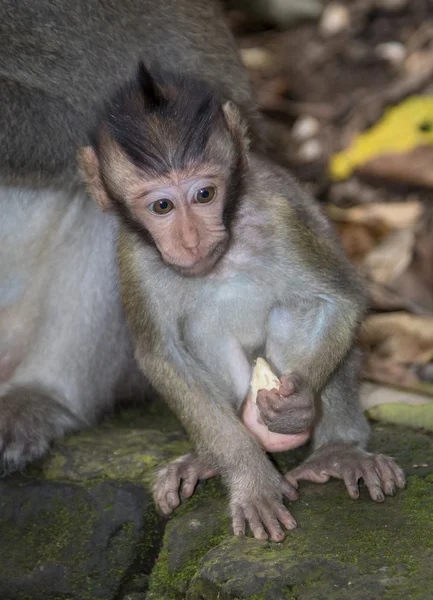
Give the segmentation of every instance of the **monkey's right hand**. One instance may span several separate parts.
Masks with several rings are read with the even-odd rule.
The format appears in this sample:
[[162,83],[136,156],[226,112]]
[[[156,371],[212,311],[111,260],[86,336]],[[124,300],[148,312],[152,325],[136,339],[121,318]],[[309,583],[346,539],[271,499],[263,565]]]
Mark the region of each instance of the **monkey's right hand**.
[[154,500],[157,507],[164,515],[169,516],[180,504],[182,498],[187,498],[191,497],[199,480],[210,478],[218,474],[215,470],[209,468],[204,463],[195,453],[189,453],[171,462],[166,466],[159,469],[153,487]]
[[297,374],[290,373],[282,375],[281,380],[281,385],[279,389],[268,390],[264,389],[259,390],[257,398],[257,406],[260,412],[261,418],[271,433],[294,435],[309,432],[314,423],[315,416],[314,395],[304,378]]
[[[296,521],[283,504],[283,496],[293,501],[299,498],[296,488],[277,473],[271,471],[267,477],[261,477],[259,482],[256,474],[249,476],[253,481],[245,481],[245,477],[240,477],[233,481],[230,486],[231,504],[230,502],[234,535],[239,536],[245,535],[247,522],[255,538],[263,540],[268,539],[268,533],[273,541],[278,542],[284,540],[285,534],[281,524],[288,530],[298,527]],[[279,477],[279,483],[275,486],[275,476]]]

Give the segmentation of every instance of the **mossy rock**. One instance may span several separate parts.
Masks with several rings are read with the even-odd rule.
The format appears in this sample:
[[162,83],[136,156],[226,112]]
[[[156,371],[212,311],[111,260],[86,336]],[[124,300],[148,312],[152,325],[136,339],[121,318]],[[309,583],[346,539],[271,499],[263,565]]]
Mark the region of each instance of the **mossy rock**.
[[[232,537],[226,494],[218,478],[202,483],[193,498],[182,505],[168,521],[157,516],[151,498],[150,484],[154,467],[191,449],[186,437],[175,420],[154,413],[150,416],[128,411],[96,428],[84,431],[57,442],[48,456],[24,474],[6,478],[0,485],[0,536],[0,598],[6,600],[145,600],[282,599],[317,600],[430,598],[433,581],[429,566],[433,557],[433,440],[432,435],[384,425],[375,425],[371,447],[396,457],[409,475],[408,488],[381,504],[374,504],[363,489],[359,501],[350,501],[341,482],[334,481],[324,485],[301,484],[301,500],[289,505],[300,526],[280,544]],[[299,463],[308,452],[308,447],[273,457],[284,472]]]
[[149,429],[128,428],[124,427],[118,428],[105,426],[81,432],[55,444],[53,450],[40,465],[43,475],[46,479],[59,480],[86,480],[98,478],[149,482],[156,466],[174,459],[190,450],[191,446],[183,432],[162,432]]
[[[0,483],[0,534],[2,542],[0,546],[0,597],[4,600],[95,600],[99,598],[106,600],[117,597],[133,572],[149,573],[154,562],[163,523],[155,514],[150,495],[141,486],[104,482],[86,487],[70,483],[26,482],[15,479]],[[142,588],[147,586],[147,578]]]
[[[364,488],[358,501],[350,500],[341,482],[335,481],[323,485],[301,484],[301,499],[289,506],[299,525],[298,529],[289,532],[283,543],[262,542],[249,538],[236,539],[231,536],[230,525],[225,502],[219,498],[225,494],[217,482],[208,482],[190,506],[186,504],[167,526],[162,550],[150,578],[150,588],[146,599],[231,600],[239,599],[274,600],[362,600],[381,599],[398,600],[430,598],[433,587],[433,574],[429,566],[433,557],[433,445],[431,436],[402,429],[379,426],[374,431],[371,448],[396,456],[409,475],[407,489],[381,504],[373,504]],[[278,461],[292,466],[295,453],[278,457]]]

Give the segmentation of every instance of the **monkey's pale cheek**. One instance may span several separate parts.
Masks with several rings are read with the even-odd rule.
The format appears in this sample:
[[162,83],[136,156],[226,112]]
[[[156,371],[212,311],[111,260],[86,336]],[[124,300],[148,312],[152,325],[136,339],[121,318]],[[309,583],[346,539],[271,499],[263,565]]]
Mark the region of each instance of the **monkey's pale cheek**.
[[304,444],[309,440],[311,431],[307,431],[299,434],[282,434],[270,432],[266,425],[261,421],[259,411],[256,405],[252,401],[251,394],[248,394],[247,398],[242,408],[241,419],[244,424],[247,428],[258,440],[261,445],[267,452],[276,453],[285,451],[296,448]]

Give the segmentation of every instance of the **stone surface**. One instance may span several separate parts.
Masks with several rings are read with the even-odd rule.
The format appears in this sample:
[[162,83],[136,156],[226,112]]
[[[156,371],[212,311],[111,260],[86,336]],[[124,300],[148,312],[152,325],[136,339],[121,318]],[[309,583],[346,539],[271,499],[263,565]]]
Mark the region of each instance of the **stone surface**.
[[[186,598],[190,600],[226,600],[230,599],[303,600],[361,600],[382,599],[397,600],[430,598],[433,587],[433,573],[429,565],[433,559],[433,446],[431,436],[387,427],[377,427],[372,440],[373,448],[397,456],[409,475],[408,488],[382,504],[372,503],[364,489],[358,501],[350,500],[341,482],[334,481],[324,485],[302,484],[301,499],[289,505],[300,526],[288,534],[283,543],[260,542],[250,538],[236,539],[230,536],[230,524],[223,499],[217,500],[222,491],[216,483],[209,483],[192,505],[183,507],[178,515],[170,521],[166,529],[163,547],[151,576],[147,600]],[[279,457],[279,462],[291,467],[298,452]]]
[[[218,479],[200,484],[198,492],[167,521],[156,515],[151,499],[150,486],[154,467],[190,449],[185,436],[174,419],[151,408],[146,415],[136,411],[127,411],[93,430],[84,431],[56,444],[49,456],[23,474],[0,481],[0,600],[178,600],[278,599],[315,600],[426,599],[432,597],[433,577],[430,566],[433,560],[433,439],[431,435],[389,426],[376,426],[371,447],[397,457],[409,476],[408,488],[382,504],[373,504],[364,489],[358,501],[350,501],[340,481],[322,485],[302,484],[300,501],[289,505],[300,526],[280,544],[232,537],[225,493]],[[280,468],[286,470],[299,462],[306,453],[306,448],[274,457]]]
[[143,488],[130,484],[120,486],[112,482],[104,482],[84,487],[68,483],[36,482],[2,482],[0,486],[0,535],[2,542],[0,546],[0,597],[4,600],[30,600],[69,599],[85,600],[115,598],[133,569],[148,574],[155,557],[160,528],[153,509],[150,496]]

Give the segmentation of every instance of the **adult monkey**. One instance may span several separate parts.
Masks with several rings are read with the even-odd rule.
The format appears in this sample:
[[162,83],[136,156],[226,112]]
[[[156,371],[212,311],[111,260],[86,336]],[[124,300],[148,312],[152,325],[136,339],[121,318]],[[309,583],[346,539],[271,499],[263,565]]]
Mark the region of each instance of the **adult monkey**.
[[143,391],[142,381],[137,371],[119,297],[114,242],[116,224],[111,216],[103,215],[83,191],[76,169],[76,149],[86,141],[87,130],[94,123],[98,102],[135,69],[139,58],[206,79],[241,106],[252,132],[258,131],[260,123],[246,73],[217,3],[209,0],[122,0],[77,0],[72,4],[66,0],[2,0],[0,7],[0,211],[0,470],[10,472],[43,455],[52,439],[91,423],[118,398]]

